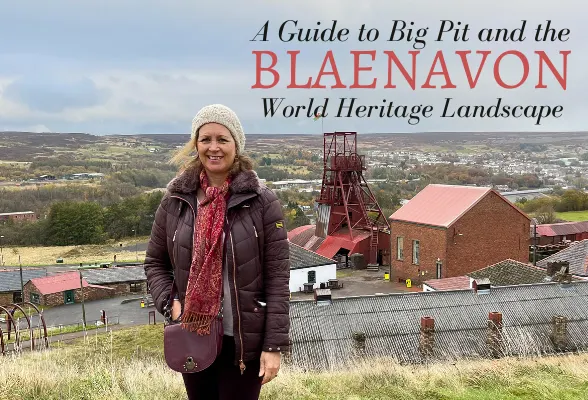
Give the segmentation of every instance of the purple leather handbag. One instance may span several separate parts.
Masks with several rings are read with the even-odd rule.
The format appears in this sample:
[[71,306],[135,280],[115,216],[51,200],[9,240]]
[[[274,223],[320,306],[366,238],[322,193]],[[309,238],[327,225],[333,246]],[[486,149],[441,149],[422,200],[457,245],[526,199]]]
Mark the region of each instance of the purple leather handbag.
[[175,292],[175,282],[174,282],[168,303],[165,308],[164,339],[164,356],[167,364],[172,370],[182,373],[197,373],[211,366],[222,350],[223,337],[222,308],[217,317],[213,322],[211,326],[211,331],[209,335],[202,335],[183,329],[180,321],[173,321],[171,317],[171,303],[173,300]]

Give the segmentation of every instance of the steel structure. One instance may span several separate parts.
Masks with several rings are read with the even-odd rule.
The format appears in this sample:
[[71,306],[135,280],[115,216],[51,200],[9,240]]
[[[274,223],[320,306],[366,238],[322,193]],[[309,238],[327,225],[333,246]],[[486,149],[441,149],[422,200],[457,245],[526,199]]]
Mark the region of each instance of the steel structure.
[[[7,343],[5,343],[4,336],[6,335],[9,342],[14,332],[14,338],[13,351],[19,352],[22,348],[20,322],[20,318],[14,318],[14,315],[17,310],[23,314],[30,334],[30,346],[31,350],[40,349],[45,349],[49,347],[47,328],[42,312],[32,302],[24,302],[20,303],[14,303],[0,307],[0,316],[5,315],[7,326],[7,331],[5,334],[0,325],[0,351],[2,355],[7,355]],[[29,306],[33,308],[39,317],[39,323],[35,327],[31,322],[31,317],[27,315],[22,306]],[[39,328],[39,335],[35,338],[35,330]],[[39,346],[36,340],[41,340],[41,345]]]
[[324,133],[324,168],[320,198],[316,199],[319,205],[316,234],[318,236],[324,237],[343,228],[347,228],[350,239],[354,239],[353,230],[366,230],[371,232],[370,251],[368,259],[374,264],[377,256],[379,241],[379,232],[384,228],[390,229],[390,226],[363,175],[366,170],[365,156],[357,154],[357,132],[335,132],[333,133]]

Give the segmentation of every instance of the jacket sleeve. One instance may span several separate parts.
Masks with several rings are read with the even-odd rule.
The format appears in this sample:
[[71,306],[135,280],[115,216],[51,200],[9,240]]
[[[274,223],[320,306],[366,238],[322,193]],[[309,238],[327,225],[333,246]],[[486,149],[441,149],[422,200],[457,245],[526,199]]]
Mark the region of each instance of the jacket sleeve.
[[167,212],[166,210],[169,199],[166,193],[156,211],[149,242],[147,247],[144,268],[151,295],[153,299],[155,307],[159,313],[164,314],[163,308],[171,291],[171,285],[173,281],[173,270],[167,248],[167,234],[166,230],[167,220]]
[[263,351],[270,352],[287,350],[289,346],[289,332],[290,328],[289,309],[290,292],[289,287],[290,270],[289,253],[289,245],[282,207],[276,195],[270,190],[266,188],[265,204],[263,210],[264,237],[263,265],[266,301],[266,313],[265,334],[263,346]]

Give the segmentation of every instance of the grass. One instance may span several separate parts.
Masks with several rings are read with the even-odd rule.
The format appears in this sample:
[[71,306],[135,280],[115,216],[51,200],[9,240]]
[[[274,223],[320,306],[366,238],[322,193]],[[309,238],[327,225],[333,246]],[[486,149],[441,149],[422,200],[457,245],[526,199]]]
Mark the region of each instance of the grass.
[[[137,239],[131,238],[116,242],[102,245],[61,246],[43,247],[4,247],[3,253],[5,265],[18,266],[20,254],[20,261],[23,266],[40,266],[56,264],[56,260],[61,257],[64,261],[64,264],[98,264],[102,262],[113,262],[115,254],[117,257],[117,262],[137,262],[137,258],[134,249],[130,250],[122,251],[118,249],[119,242],[123,244],[123,247],[145,242],[150,239],[147,237],[137,237]],[[137,251],[139,263],[145,259],[145,251]]]
[[578,211],[560,212],[556,213],[557,218],[568,221],[588,221],[588,210],[584,210],[586,211]]
[[[423,366],[402,366],[391,360],[366,360],[349,369],[320,372],[302,372],[284,364],[278,378],[264,387],[261,396],[261,400],[309,400],[313,399],[351,400],[402,399],[519,400],[588,399],[588,354],[520,360],[514,359],[473,361]],[[71,344],[53,343],[51,351],[27,353],[20,357],[0,357],[0,398],[39,399],[169,399],[186,398],[180,375],[172,371],[166,366],[162,357],[162,324],[137,327],[106,333],[91,333]]]

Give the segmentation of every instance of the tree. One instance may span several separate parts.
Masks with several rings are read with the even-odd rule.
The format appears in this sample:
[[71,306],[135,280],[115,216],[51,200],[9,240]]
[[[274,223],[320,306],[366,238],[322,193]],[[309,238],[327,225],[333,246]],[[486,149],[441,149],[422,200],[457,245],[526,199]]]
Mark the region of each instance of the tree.
[[545,206],[538,210],[538,211],[536,215],[536,218],[539,224],[548,224],[555,223],[557,220],[556,214],[554,209],[553,206]]

